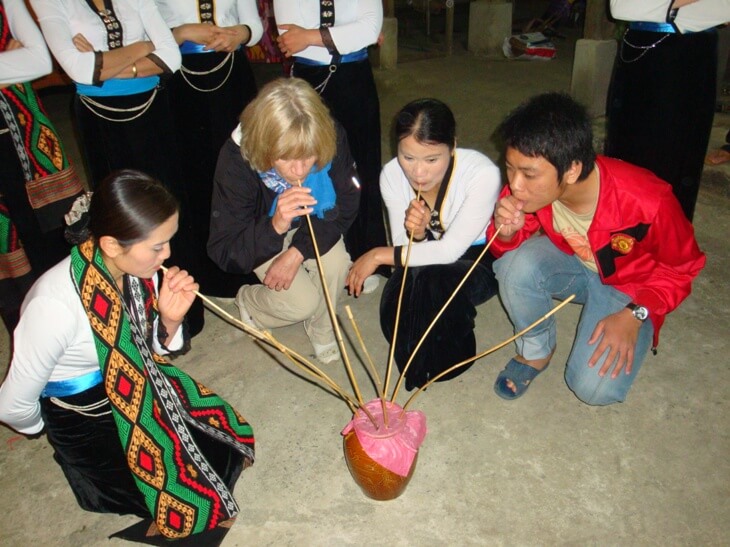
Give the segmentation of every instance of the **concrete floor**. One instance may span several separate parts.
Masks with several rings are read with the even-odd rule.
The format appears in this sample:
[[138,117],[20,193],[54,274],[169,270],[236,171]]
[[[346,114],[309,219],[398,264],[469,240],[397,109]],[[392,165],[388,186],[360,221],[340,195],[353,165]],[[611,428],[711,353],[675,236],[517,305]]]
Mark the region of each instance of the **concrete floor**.
[[[695,283],[693,294],[667,319],[657,357],[649,357],[626,403],[603,408],[588,407],[577,400],[565,386],[562,374],[579,308],[571,305],[559,314],[559,343],[553,365],[520,401],[503,402],[491,391],[495,376],[512,353],[511,346],[486,357],[458,379],[428,389],[413,405],[427,415],[429,432],[422,447],[414,477],[402,497],[380,503],[366,498],[351,479],[343,459],[340,432],[351,416],[345,403],[287,369],[284,361],[214,315],[208,313],[205,331],[193,341],[193,351],[176,363],[224,396],[251,421],[257,436],[257,463],[243,474],[234,494],[243,510],[223,545],[730,545],[730,477],[728,331],[730,296],[727,286],[730,205],[727,168],[712,170],[700,194],[695,221],[698,241],[708,256],[707,266]],[[498,155],[490,136],[497,122],[522,99],[541,91],[569,89],[572,53],[569,42],[559,42],[557,59],[545,63],[486,61],[461,52],[451,57],[403,63],[393,72],[376,72],[385,129],[398,108],[414,97],[435,96],[447,101],[456,113],[461,146],[479,148],[495,159]],[[137,519],[80,511],[45,439],[29,440],[0,426],[0,545],[123,545],[106,537]],[[377,324],[379,292],[356,299],[345,297],[338,311],[346,323],[343,305],[350,305],[376,362],[384,371],[388,348]],[[511,325],[496,298],[480,307],[477,319],[479,348],[485,349],[511,335]],[[277,330],[275,337],[304,354],[312,352],[301,326]],[[730,124],[730,114],[717,116],[712,145],[719,145]],[[326,370],[342,385],[348,385],[343,366],[334,364]],[[359,365],[360,384],[368,399],[374,393]],[[0,338],[0,364],[8,363],[7,337]],[[68,129],[62,106],[53,119]],[[384,157],[392,150],[385,134]],[[258,75],[268,77],[273,71],[259,68]],[[344,332],[353,339],[349,323]]]

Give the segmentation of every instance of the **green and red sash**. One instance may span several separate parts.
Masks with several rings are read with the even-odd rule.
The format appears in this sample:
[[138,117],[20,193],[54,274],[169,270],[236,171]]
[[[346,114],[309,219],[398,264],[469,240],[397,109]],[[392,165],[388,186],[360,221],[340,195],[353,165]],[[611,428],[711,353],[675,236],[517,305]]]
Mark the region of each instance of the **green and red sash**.
[[99,248],[91,240],[71,249],[71,273],[92,329],[102,374],[123,448],[132,474],[161,533],[168,538],[180,538],[209,530],[238,514],[238,506],[221,478],[215,473],[193,441],[189,428],[194,427],[241,452],[249,465],[254,459],[254,440],[252,428],[239,413],[217,395],[150,350],[147,333],[154,323],[156,303],[153,286],[136,278],[127,276],[132,302],[127,306],[105,266]]

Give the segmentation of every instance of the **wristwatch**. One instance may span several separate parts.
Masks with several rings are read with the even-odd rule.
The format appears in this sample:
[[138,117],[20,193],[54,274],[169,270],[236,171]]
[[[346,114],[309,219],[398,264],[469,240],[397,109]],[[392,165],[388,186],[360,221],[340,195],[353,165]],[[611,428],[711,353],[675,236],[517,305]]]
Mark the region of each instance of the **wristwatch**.
[[633,303],[626,304],[626,308],[630,309],[634,317],[639,321],[643,322],[649,317],[649,312],[647,308],[643,306]]

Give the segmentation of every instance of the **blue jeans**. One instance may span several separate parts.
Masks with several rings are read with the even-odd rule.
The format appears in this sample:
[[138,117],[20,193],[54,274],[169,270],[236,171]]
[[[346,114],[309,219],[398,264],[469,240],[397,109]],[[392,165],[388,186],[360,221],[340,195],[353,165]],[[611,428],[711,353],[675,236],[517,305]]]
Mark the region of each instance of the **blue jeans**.
[[[564,299],[575,293],[574,301],[583,305],[574,342],[565,369],[565,381],[579,399],[590,405],[606,405],[624,400],[645,358],[653,340],[653,326],[649,319],[642,325],[634,352],[634,360],[631,374],[627,375],[623,369],[615,380],[610,377],[611,368],[602,378],[598,374],[606,358],[605,353],[591,369],[587,364],[596,346],[587,344],[599,320],[624,308],[632,300],[629,296],[608,285],[603,284],[598,274],[586,268],[576,256],[563,253],[545,236],[538,236],[525,241],[516,249],[507,253],[493,264],[499,287],[500,297],[517,333],[553,309],[552,298]],[[517,354],[528,360],[547,358],[556,347],[556,318],[552,316],[516,341]]]

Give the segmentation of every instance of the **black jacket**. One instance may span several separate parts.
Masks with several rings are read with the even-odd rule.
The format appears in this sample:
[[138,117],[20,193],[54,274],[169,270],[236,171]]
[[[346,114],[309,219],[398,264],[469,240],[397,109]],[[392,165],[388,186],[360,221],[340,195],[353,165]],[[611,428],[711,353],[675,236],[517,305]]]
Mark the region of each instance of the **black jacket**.
[[[274,230],[269,212],[277,194],[265,186],[258,174],[242,157],[239,146],[232,139],[228,139],[220,151],[214,178],[212,200],[210,234],[207,246],[208,254],[215,263],[224,270],[233,273],[250,273],[255,268],[282,252],[283,241],[286,234],[280,235]],[[337,124],[337,150],[329,172],[336,194],[336,215],[334,219],[322,220],[312,214],[311,218],[319,251],[323,255],[327,253],[352,224],[358,212],[360,192],[355,182],[357,175],[344,130]],[[315,257],[314,248],[306,219],[301,218],[298,230],[291,244],[301,252],[305,260]]]

